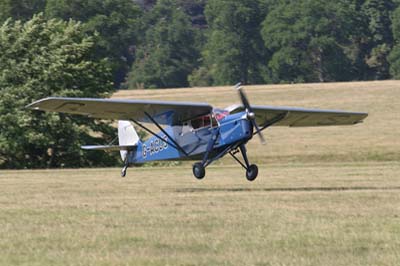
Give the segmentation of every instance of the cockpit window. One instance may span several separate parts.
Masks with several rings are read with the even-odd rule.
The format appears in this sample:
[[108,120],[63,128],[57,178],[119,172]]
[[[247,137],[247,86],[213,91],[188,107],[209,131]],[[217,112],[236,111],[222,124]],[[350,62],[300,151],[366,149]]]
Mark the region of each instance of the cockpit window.
[[211,122],[210,116],[207,116],[203,118],[204,125],[202,126],[206,127],[210,126]]
[[202,117],[199,118],[191,120],[191,124],[194,129],[197,129],[203,127],[204,124],[203,119]]
[[216,112],[215,114],[215,118],[219,121],[220,121],[225,118],[225,117],[229,115],[229,112],[227,111],[219,111],[221,112]]
[[190,121],[193,128],[193,129],[197,129],[205,127],[216,126],[217,124],[217,123],[214,118],[209,115],[205,115],[207,116],[204,116],[194,119]]

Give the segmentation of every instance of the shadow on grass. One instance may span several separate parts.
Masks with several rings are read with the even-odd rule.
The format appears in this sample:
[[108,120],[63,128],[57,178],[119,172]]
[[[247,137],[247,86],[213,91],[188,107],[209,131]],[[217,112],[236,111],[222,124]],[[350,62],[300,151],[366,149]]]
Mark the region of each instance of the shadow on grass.
[[381,190],[400,190],[400,186],[386,187],[359,186],[351,186],[349,187],[305,187],[271,188],[186,188],[176,189],[175,192],[180,193],[190,193],[213,192],[328,192],[349,191],[363,191],[372,190],[376,191]]

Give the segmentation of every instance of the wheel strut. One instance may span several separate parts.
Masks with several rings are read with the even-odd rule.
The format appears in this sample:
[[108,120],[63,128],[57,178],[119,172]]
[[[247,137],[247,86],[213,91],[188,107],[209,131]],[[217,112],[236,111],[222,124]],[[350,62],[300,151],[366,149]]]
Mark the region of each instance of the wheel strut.
[[247,151],[245,145],[243,144],[242,143],[239,147],[240,150],[242,154],[245,165],[238,160],[234,155],[232,155],[246,170],[246,177],[248,181],[254,181],[257,177],[258,173],[258,169],[257,165],[254,164],[250,165],[247,155]]
[[199,180],[204,178],[205,174],[205,167],[207,167],[213,160],[217,159],[218,156],[210,160],[209,156],[219,136],[219,130],[214,130],[210,139],[207,146],[206,151],[201,162],[198,162],[193,165],[193,175]]
[[125,177],[126,175],[127,170],[129,166],[129,151],[126,155],[124,162],[124,165],[121,171],[121,177]]
[[127,170],[128,166],[126,165],[122,168],[121,173],[121,177],[125,177],[126,175]]

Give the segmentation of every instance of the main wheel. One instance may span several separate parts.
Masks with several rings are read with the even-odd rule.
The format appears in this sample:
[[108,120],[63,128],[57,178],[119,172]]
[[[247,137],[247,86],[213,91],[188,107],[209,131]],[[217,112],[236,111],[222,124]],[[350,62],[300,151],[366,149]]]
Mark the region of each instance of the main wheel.
[[258,168],[257,166],[253,164],[254,165],[249,165],[251,166],[247,169],[246,173],[246,177],[248,181],[254,181],[256,178],[258,174]]
[[205,174],[205,170],[204,166],[200,163],[195,163],[193,166],[193,174],[196,178],[200,180],[204,178]]

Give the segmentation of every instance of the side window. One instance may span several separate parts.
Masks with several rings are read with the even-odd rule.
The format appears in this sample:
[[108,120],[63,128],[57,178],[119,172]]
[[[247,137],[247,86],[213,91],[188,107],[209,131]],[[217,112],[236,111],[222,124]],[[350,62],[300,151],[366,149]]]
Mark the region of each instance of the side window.
[[209,115],[201,117],[191,120],[191,124],[193,128],[193,129],[197,129],[206,127],[210,127],[212,123],[213,126],[217,124],[215,120],[214,122],[215,119],[211,119],[211,116]]
[[204,127],[207,127],[211,125],[211,121],[210,116],[205,116],[203,122],[204,120]]
[[198,118],[191,121],[191,122],[193,129],[197,129],[203,127],[203,118],[201,117],[202,118]]
[[218,126],[218,123],[215,117],[213,115],[212,118],[212,127],[214,127]]

